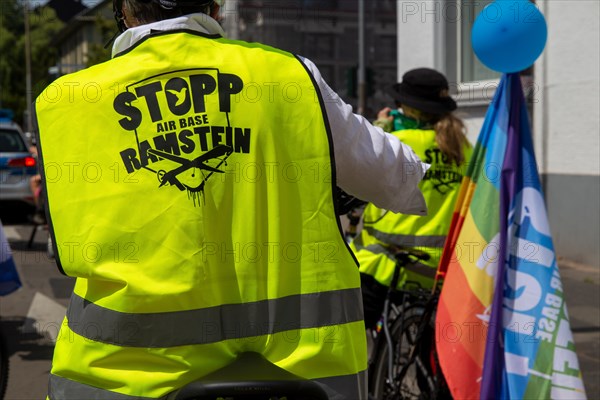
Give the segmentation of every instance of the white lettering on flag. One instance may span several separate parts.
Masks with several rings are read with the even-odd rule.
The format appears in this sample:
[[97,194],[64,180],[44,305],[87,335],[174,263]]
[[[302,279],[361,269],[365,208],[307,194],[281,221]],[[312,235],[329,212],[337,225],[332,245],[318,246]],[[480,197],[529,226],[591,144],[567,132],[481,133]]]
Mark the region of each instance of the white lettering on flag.
[[503,313],[504,327],[514,332],[524,334],[529,336],[534,334],[536,320],[534,316],[529,315],[521,313],[504,308]]
[[500,244],[499,245],[500,235],[498,232],[493,238],[483,249],[480,256],[476,262],[476,266],[481,270],[485,270],[486,274],[491,277],[496,278],[496,274],[498,262],[498,256]]
[[534,370],[529,369],[529,359],[526,357],[520,356],[509,352],[505,352],[505,365],[507,373],[512,374],[523,376],[533,375],[541,377],[550,381],[553,377]]
[[574,343],[572,334],[568,320],[562,319],[559,324],[558,333],[556,339],[556,343],[557,345],[565,348]]
[[519,237],[516,245],[511,246],[511,254],[527,262],[534,263],[547,267],[553,267],[555,256],[553,250],[547,248],[539,244]]
[[533,276],[523,272],[507,269],[506,278],[506,284],[511,290],[514,295],[519,297],[512,298],[504,297],[504,304],[510,308],[517,311],[527,311],[537,306],[542,297],[543,290],[538,280]]
[[580,392],[563,388],[552,386],[551,391],[551,398],[554,399],[582,400],[587,399],[585,392]]

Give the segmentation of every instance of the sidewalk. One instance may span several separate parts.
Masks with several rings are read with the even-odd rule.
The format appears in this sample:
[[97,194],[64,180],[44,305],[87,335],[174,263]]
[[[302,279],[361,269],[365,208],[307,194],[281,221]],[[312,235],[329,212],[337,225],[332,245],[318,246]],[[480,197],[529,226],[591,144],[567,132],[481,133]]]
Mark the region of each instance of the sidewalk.
[[565,299],[570,318],[570,324],[582,373],[588,399],[600,398],[600,267],[579,264],[569,260],[559,258],[558,263],[565,294]]

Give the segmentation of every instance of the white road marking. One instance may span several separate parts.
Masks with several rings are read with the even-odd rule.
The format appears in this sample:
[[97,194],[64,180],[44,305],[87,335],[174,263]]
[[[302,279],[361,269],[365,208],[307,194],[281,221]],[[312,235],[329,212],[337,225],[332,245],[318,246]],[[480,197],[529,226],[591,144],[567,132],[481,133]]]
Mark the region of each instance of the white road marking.
[[23,333],[37,333],[55,343],[61,325],[66,313],[67,308],[39,292],[36,292],[30,306],[25,323],[22,328]]
[[7,239],[12,240],[20,240],[24,239],[22,237],[14,226],[3,226],[4,231],[7,238]]

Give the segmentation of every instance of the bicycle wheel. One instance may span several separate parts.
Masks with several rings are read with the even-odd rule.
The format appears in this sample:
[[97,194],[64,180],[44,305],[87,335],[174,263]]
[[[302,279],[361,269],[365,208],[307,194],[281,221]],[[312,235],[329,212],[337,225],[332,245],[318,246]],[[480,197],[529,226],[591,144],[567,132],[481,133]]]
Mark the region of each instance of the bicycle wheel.
[[[371,378],[370,392],[373,397],[380,400],[415,399],[423,400],[436,398],[435,382],[429,367],[429,359],[422,354],[417,354],[412,364],[408,366],[402,381],[398,383],[398,376],[402,368],[408,361],[411,348],[416,343],[418,329],[425,308],[417,306],[407,309],[403,316],[403,320],[399,319],[394,322],[391,329],[392,341],[394,349],[393,375],[397,390],[390,383],[388,377],[388,361],[389,347],[386,341],[382,340],[374,363]],[[433,328],[426,329],[421,340],[428,344],[432,337]]]
[[3,399],[7,388],[8,380],[8,356],[6,344],[4,337],[1,330],[1,325],[0,327],[0,400]]

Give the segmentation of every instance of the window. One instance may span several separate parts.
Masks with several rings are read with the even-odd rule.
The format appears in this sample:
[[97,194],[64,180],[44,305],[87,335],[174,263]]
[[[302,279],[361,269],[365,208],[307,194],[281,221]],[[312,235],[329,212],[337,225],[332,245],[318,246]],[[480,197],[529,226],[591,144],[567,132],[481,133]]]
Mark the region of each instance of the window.
[[[444,4],[440,13],[445,18],[440,33],[446,38],[441,42],[446,44],[447,50],[442,59],[443,64],[440,68],[444,68],[451,84],[451,91],[460,103],[474,105],[487,104],[496,89],[501,74],[488,68],[480,62],[473,50],[471,43],[471,33],[474,22],[482,12],[489,18],[497,18],[498,9],[494,7],[484,10],[493,0],[440,0],[440,4]],[[529,102],[533,93],[533,67],[520,72],[526,96]],[[451,82],[454,76],[455,81]]]
[[338,39],[339,49],[339,53],[343,55],[344,59],[349,60],[353,60],[353,62],[358,63],[356,60],[358,59],[358,29],[354,26],[349,26],[344,29],[343,35]]
[[501,74],[488,68],[481,63],[474,52],[471,43],[471,31],[475,20],[486,6],[494,0],[436,0],[438,21],[442,22],[436,25],[436,35],[437,41],[440,45],[436,47],[434,56],[436,61],[435,65],[446,74],[449,81],[451,94],[454,95],[460,106],[480,106],[489,103],[490,93],[494,92]]
[[330,60],[334,59],[335,45],[334,47],[335,39],[334,34],[320,33],[308,33],[304,35],[304,40],[303,53],[309,58],[319,60]]
[[273,43],[269,43],[284,50],[294,53],[298,53],[304,55],[302,47],[301,34],[294,29],[290,29],[289,23],[285,25],[278,25],[273,27],[274,31],[274,37]]
[[471,43],[471,32],[475,19],[488,4],[492,3],[492,0],[460,0],[460,17],[457,28],[459,49],[458,54],[459,54],[458,65],[458,77],[460,82],[471,82],[497,79],[501,76],[498,72],[491,70],[482,64],[474,53]]
[[6,153],[15,152],[26,152],[27,149],[23,140],[20,134],[17,130],[2,129],[0,132],[0,152],[8,152]]
[[396,35],[391,36],[389,35],[381,35],[376,37],[376,46],[372,46],[373,52],[374,53],[372,59],[379,62],[383,62],[396,63],[397,59]]
[[330,87],[336,87],[337,82],[336,81],[334,71],[334,67],[335,66],[331,65],[324,64],[319,66],[319,70],[324,80],[328,83]]

